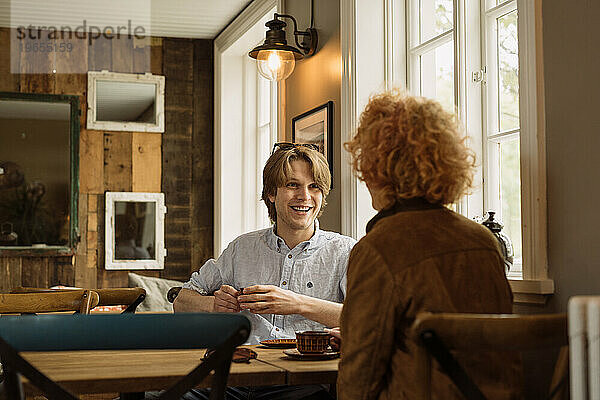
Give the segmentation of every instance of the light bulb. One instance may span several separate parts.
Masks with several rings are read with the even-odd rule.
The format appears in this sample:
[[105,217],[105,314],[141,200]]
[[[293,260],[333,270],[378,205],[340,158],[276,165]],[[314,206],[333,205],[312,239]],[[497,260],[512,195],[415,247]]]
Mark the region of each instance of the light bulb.
[[273,50],[262,50],[258,52],[257,59],[259,73],[265,78],[272,81],[279,81],[287,78],[292,73],[295,66],[295,59],[294,55],[291,51]]

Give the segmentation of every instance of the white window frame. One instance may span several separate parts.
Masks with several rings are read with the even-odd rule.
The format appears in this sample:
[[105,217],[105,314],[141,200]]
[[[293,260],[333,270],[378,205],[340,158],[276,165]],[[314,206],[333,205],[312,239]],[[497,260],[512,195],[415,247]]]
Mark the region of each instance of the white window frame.
[[[541,0],[517,0],[518,15],[519,53],[521,184],[521,205],[523,260],[523,279],[509,279],[516,302],[543,304],[554,291],[554,282],[548,278],[546,212],[546,183],[543,76],[541,53]],[[341,19],[342,75],[342,142],[350,140],[356,129],[358,118],[368,95],[396,86],[405,87],[407,80],[407,66],[396,60],[406,60],[406,30],[405,17],[407,9],[406,0],[340,0]],[[470,146],[479,151],[479,161],[483,147],[482,121],[464,111],[473,106],[481,107],[482,98],[481,89],[469,84],[468,71],[480,70],[478,49],[466,54],[458,52],[454,59],[461,73],[455,77],[455,90],[461,87],[464,94],[458,95],[458,106],[460,117],[471,135]],[[347,152],[342,150],[342,232],[358,239],[366,221],[357,211],[365,208],[365,198],[361,191],[362,184],[352,175]],[[456,16],[465,20],[455,20],[455,44],[469,35],[468,29],[480,29],[480,14],[464,13],[464,0],[455,0]],[[483,194],[481,190],[476,195],[467,197],[460,202],[459,211],[469,216],[481,215],[483,211]],[[385,48],[374,57],[360,45],[362,40],[383,40]],[[368,73],[360,68],[365,59],[370,63],[370,76],[383,71],[379,80],[367,87],[362,84]],[[481,187],[482,175],[480,170],[475,177],[475,185]],[[365,9],[373,10],[370,15],[363,13]],[[380,25],[374,22],[373,12]],[[373,28],[381,25],[381,30]],[[369,19],[368,25],[363,19]]]
[[[103,70],[101,71],[89,71],[87,75],[88,77],[88,92],[87,129],[96,130],[123,131],[146,132],[156,132],[163,133],[165,124],[164,117],[164,107],[165,77],[160,75],[154,75],[150,73],[140,74],[118,73]],[[131,84],[155,85],[154,96],[154,123],[127,121],[103,121],[97,120],[98,90],[98,84],[103,82]],[[118,96],[122,93],[116,93],[114,100],[120,103],[126,103],[129,99]]]
[[[258,0],[251,3],[214,41],[215,85],[214,175],[214,257],[218,257],[227,244],[241,234],[265,226],[266,207],[260,201],[262,186],[262,155],[258,149],[258,73],[254,61],[249,58],[247,54],[254,46],[263,41],[266,30],[264,23],[273,18],[273,12],[280,12],[282,0]],[[271,84],[270,97],[271,112],[270,117],[270,143],[277,139],[278,127],[277,84]]]
[[[105,192],[105,270],[149,270],[164,269],[164,259],[167,253],[165,246],[164,233],[164,221],[167,210],[163,193],[118,192]],[[115,202],[134,202],[155,203],[154,230],[154,239],[155,255],[153,259],[115,259],[116,249],[116,232],[115,225],[116,221],[115,208]]]

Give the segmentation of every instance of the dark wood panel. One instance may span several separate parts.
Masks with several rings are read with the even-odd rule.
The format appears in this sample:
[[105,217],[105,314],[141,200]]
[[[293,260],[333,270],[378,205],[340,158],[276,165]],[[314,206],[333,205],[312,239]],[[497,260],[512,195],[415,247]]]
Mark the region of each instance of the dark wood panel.
[[139,275],[151,277],[160,277],[161,275],[161,271],[157,270],[135,270],[134,273]]
[[105,197],[106,196],[102,195],[97,196],[96,206],[98,218],[98,223],[97,230],[98,234],[97,243],[97,269],[104,269],[104,260],[105,254],[104,252],[105,244]]
[[22,258],[18,257],[2,257],[0,260],[0,292],[5,293],[9,292],[11,288],[21,286],[22,264],[21,262]]
[[41,257],[25,257],[21,259],[22,265],[22,285],[32,287],[41,287],[43,288],[48,287],[48,270],[49,258]]
[[193,60],[194,46],[192,40],[180,39],[163,39],[163,72],[169,79],[180,80],[193,81],[193,76],[194,72],[193,67]]
[[48,272],[48,287],[59,285],[70,286],[75,286],[75,267],[73,264],[74,260],[73,257],[58,257],[60,258],[49,259]]
[[[173,79],[169,79],[169,80],[165,82],[165,92],[167,96],[171,99],[181,96],[191,98],[183,105],[187,107],[191,107],[192,103],[191,102],[194,88],[193,81]],[[173,104],[167,104],[167,107],[171,105]]]
[[165,238],[167,247],[168,255],[165,261],[165,270],[163,275],[167,277],[177,277],[189,275],[191,260],[191,249],[182,245],[181,238],[186,236],[191,239],[191,213],[183,213],[182,210],[192,210],[191,197],[193,155],[192,142],[194,118],[194,41],[177,39],[163,39],[163,71],[166,77],[165,100],[166,123],[163,144],[162,162],[163,170],[162,190],[166,195],[167,208],[176,207],[179,212],[173,214],[167,213]]
[[[11,51],[11,39],[10,41],[11,30],[7,28],[0,28],[0,91],[14,92],[18,92],[20,79],[19,74],[10,71],[19,72],[20,57],[18,57],[19,53]],[[11,64],[14,69],[11,70]]]
[[[194,120],[193,108],[185,109],[172,109],[167,106],[166,111],[165,132],[163,136],[164,140],[168,140],[171,136],[191,138]],[[166,102],[170,101],[169,97],[166,96]]]
[[192,181],[192,225],[192,248],[190,273],[198,269],[205,261],[213,256],[214,247],[213,240],[214,208],[214,181],[213,176],[214,161],[213,136],[214,126],[213,121],[214,117],[214,63],[213,56],[214,42],[210,40],[196,40],[194,46],[194,113],[192,154],[193,158]]
[[128,285],[128,271],[124,270],[117,270],[119,271],[111,270],[108,271],[102,268],[97,270],[97,283],[99,288],[104,288],[127,287]]

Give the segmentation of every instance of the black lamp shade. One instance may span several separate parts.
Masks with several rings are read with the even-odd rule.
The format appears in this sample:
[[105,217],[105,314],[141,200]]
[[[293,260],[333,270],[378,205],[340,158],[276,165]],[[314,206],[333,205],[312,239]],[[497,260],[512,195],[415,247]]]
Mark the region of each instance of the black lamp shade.
[[304,56],[300,50],[295,47],[287,45],[284,29],[286,25],[286,22],[276,19],[269,21],[265,24],[269,29],[266,33],[266,38],[263,44],[254,48],[248,53],[251,58],[257,59],[258,53],[263,50],[275,50],[292,52],[296,61],[304,58]]

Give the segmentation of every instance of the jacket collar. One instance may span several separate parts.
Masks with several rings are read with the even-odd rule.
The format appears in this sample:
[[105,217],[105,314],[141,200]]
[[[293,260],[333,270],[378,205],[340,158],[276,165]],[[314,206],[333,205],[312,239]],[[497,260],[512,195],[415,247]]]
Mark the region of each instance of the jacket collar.
[[368,223],[366,227],[367,234],[375,225],[379,220],[401,212],[435,209],[440,209],[444,207],[440,204],[436,204],[430,203],[423,198],[412,198],[408,199],[399,199],[392,205],[378,212]]

